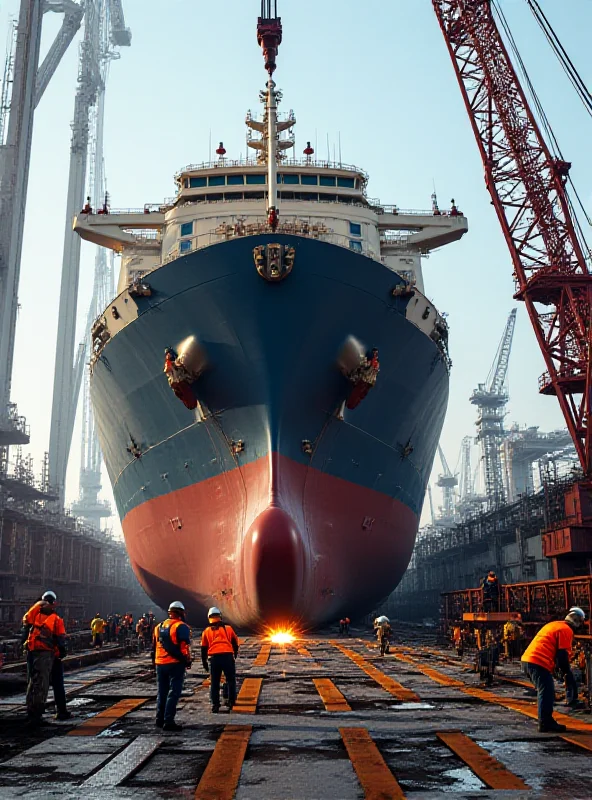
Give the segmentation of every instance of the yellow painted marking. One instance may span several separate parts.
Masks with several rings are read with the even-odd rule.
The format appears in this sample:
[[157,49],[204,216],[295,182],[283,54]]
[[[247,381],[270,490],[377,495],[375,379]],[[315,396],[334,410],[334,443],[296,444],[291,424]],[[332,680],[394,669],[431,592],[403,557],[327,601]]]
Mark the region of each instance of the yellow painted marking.
[[376,745],[365,728],[340,728],[339,731],[359,781],[364,791],[366,800],[404,800],[405,796],[399,784],[382,757]]
[[314,684],[325,706],[326,710],[330,712],[352,711],[344,696],[330,679],[326,678],[320,678],[318,679],[313,679]]
[[475,742],[460,731],[436,732],[437,737],[458,756],[464,761],[483,783],[491,789],[500,790],[523,790],[531,788],[523,780],[505,768],[506,767]]
[[271,644],[266,643],[262,645],[260,650],[252,666],[265,666],[268,662],[271,651]]
[[387,675],[354,651],[344,647],[336,642],[331,643],[349,658],[384,689],[399,700],[408,702],[419,701],[419,697],[412,691],[406,688],[393,678]]
[[[412,665],[419,671],[439,684],[456,688],[468,695],[473,696],[484,701],[498,705],[517,712],[534,719],[538,719],[536,703],[523,700],[507,698],[491,691],[469,686],[457,680],[437,671],[410,657],[402,654],[397,654],[396,658]],[[574,718],[566,714],[555,711],[554,716],[558,723],[565,724],[572,731],[579,731],[583,733],[592,733],[592,724]]]
[[565,734],[560,737],[568,742],[569,742],[589,751],[592,751],[592,735],[588,734],[579,734],[576,733],[572,734]]
[[119,719],[147,702],[149,698],[129,698],[120,701],[104,711],[99,713],[76,727],[67,734],[69,736],[92,736],[102,732]]
[[262,678],[248,678],[244,679],[233,710],[240,713],[256,713],[257,704],[262,685]]
[[233,800],[238,784],[247,747],[252,731],[252,726],[227,725],[220,737],[195,792],[195,800]]

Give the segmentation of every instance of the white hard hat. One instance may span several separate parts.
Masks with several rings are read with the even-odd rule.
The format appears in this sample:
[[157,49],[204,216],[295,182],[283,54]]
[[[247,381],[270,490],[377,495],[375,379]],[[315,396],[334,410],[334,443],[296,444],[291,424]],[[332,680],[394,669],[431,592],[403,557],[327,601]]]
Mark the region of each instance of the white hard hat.
[[168,611],[175,610],[180,610],[185,611],[185,607],[182,602],[178,601],[173,601],[169,606]]
[[57,600],[57,596],[56,595],[53,591],[49,590],[42,595],[42,600],[48,601],[53,603]]
[[382,615],[378,617],[377,616],[376,623],[381,624],[389,624],[389,620],[387,616]]
[[574,607],[570,608],[570,609],[566,618],[571,617],[575,620],[579,618],[580,622],[584,622],[586,618],[585,612],[579,607]]
[[211,607],[208,612],[208,618],[209,618],[217,616],[221,616],[221,611],[216,607]]

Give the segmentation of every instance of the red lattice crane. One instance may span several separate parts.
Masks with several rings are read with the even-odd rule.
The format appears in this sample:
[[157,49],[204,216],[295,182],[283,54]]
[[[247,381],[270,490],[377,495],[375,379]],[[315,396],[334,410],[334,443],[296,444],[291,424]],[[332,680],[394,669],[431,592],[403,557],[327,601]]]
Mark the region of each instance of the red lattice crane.
[[570,164],[552,155],[532,112],[492,12],[491,0],[431,0],[445,38],[485,168],[485,180],[511,254],[517,287],[516,298],[524,301],[546,363],[547,372],[540,380],[540,393],[557,396],[586,478],[592,478],[592,423],[590,417],[592,382],[591,366],[592,338],[591,315],[592,275],[572,217],[565,187]]

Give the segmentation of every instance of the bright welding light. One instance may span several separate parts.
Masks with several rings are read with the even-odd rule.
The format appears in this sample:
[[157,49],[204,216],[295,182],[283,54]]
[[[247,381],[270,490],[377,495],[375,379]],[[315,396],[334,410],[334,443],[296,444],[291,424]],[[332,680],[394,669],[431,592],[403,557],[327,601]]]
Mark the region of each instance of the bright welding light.
[[281,644],[283,645],[292,643],[295,639],[295,637],[292,633],[285,631],[274,631],[270,636],[270,641],[275,644]]

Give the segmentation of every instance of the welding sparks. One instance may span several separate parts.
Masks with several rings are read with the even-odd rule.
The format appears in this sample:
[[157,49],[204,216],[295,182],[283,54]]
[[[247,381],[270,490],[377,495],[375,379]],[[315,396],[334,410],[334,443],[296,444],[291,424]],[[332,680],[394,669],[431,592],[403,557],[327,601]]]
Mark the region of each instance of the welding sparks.
[[275,644],[279,644],[284,645],[294,642],[295,637],[292,633],[285,631],[275,631],[270,636],[270,641]]

